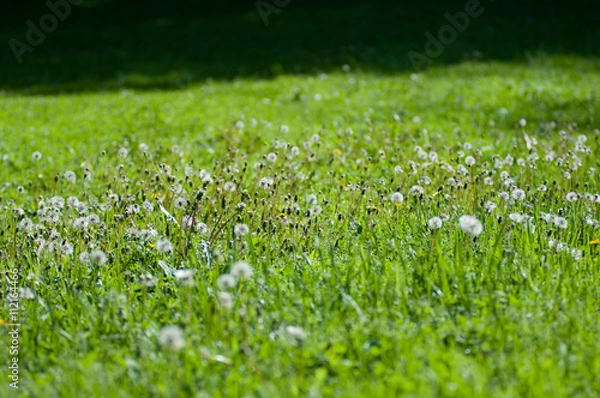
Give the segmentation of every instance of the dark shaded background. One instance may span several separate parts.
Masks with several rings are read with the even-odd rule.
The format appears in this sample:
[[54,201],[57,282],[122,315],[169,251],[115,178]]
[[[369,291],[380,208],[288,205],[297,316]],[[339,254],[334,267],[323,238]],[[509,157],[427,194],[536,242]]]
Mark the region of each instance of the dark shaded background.
[[[426,41],[424,32],[434,33],[447,22],[443,14],[462,11],[466,1],[308,1],[294,0],[278,14],[271,14],[268,26],[264,24],[253,1],[195,1],[87,0],[80,6],[74,6],[68,19],[60,24],[33,53],[25,54],[23,64],[17,64],[7,43],[12,38],[25,41],[27,19],[36,22],[49,11],[43,1],[26,1],[10,3],[2,7],[0,90],[25,94],[41,94],[122,89],[176,89],[208,79],[232,79],[238,77],[271,78],[280,74],[303,74],[338,70],[344,64],[367,71],[386,74],[400,73],[414,70],[406,55],[411,50],[422,52]],[[551,2],[525,2],[501,0],[480,0],[485,13],[472,21],[469,27],[431,66],[449,65],[466,60],[481,61],[526,62],[529,55],[540,53],[587,57],[597,57],[600,52],[600,2],[591,0]]]

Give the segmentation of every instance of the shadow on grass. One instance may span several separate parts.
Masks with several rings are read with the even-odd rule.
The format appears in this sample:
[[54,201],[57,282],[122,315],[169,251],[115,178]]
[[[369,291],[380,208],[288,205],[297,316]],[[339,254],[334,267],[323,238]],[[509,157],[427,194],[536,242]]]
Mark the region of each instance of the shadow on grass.
[[[87,0],[72,9],[70,17],[60,23],[33,52],[23,54],[23,63],[18,65],[8,43],[11,38],[26,42],[27,19],[38,23],[40,17],[50,11],[42,2],[25,2],[10,8],[5,15],[4,32],[0,37],[3,47],[1,55],[0,90],[27,95],[123,89],[178,89],[207,79],[270,78],[283,74],[308,74],[338,70],[345,64],[371,72],[385,74],[411,72],[415,70],[407,55],[411,51],[424,52],[426,31],[437,35],[438,29],[448,23],[443,14],[463,11],[467,0],[430,2],[406,1],[338,1],[322,2],[293,0],[278,12],[269,14],[267,26],[256,8],[255,1],[232,1],[217,4],[197,2]],[[467,60],[525,61],[528,54],[537,53],[576,55],[582,57],[598,57],[600,41],[600,7],[595,0],[576,0],[562,4],[555,2],[529,2],[481,0],[482,14],[469,20],[469,27],[427,65],[448,65]],[[276,0],[262,0],[270,5]]]

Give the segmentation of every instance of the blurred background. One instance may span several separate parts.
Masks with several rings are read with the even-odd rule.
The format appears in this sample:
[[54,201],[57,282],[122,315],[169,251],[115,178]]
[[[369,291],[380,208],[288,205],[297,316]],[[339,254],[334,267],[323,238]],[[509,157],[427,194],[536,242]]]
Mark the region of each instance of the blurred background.
[[[27,44],[28,20],[39,26],[39,19],[50,12],[46,1],[29,1],[6,2],[2,10],[0,91],[22,95],[112,90],[131,88],[142,90],[180,89],[208,79],[227,80],[242,77],[268,79],[284,74],[312,74],[337,70],[345,63],[355,69],[385,74],[405,73],[415,70],[407,56],[410,51],[424,52],[426,31],[436,35],[439,28],[448,23],[443,14],[464,11],[466,0],[449,1],[319,1],[293,0],[281,7],[283,0],[245,1],[224,1],[86,0],[71,9],[69,15],[47,34],[43,43],[24,53],[22,64],[17,62],[9,44],[11,38]],[[591,0],[555,1],[537,1],[481,0],[483,14],[470,20],[470,27],[427,66],[449,65],[467,60],[521,63],[538,53],[595,58],[600,54],[600,2]],[[265,12],[270,6],[276,9],[265,18]]]

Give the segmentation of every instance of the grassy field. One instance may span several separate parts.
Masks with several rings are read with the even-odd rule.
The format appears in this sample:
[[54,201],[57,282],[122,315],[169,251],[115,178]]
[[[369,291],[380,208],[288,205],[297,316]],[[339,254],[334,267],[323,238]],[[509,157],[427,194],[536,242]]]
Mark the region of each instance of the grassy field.
[[[19,311],[15,319],[8,304],[0,310],[3,374],[0,397],[18,393],[10,387],[10,323],[19,323],[19,394],[31,397],[156,397],[300,396],[591,397],[600,395],[600,206],[599,115],[600,60],[585,53],[585,43],[572,52],[521,51],[521,57],[503,56],[509,46],[487,59],[454,59],[451,51],[430,68],[418,72],[396,63],[381,49],[382,67],[350,57],[293,73],[285,64],[260,77],[261,64],[209,79],[218,62],[190,73],[151,73],[151,66],[138,76],[129,70],[146,58],[128,59],[115,68],[125,71],[116,77],[112,66],[98,67],[98,74],[78,72],[76,53],[61,52],[76,65],[62,72],[56,65],[40,76],[34,73],[36,62],[46,62],[65,36],[80,28],[69,20],[54,42],[45,44],[22,69],[7,67],[0,102],[0,265],[7,282],[2,298],[12,301],[11,278],[16,277]],[[283,23],[306,17],[289,8],[276,17]],[[234,14],[229,21],[247,21],[246,14]],[[115,54],[95,44],[98,54]],[[363,11],[347,10],[349,18]]]

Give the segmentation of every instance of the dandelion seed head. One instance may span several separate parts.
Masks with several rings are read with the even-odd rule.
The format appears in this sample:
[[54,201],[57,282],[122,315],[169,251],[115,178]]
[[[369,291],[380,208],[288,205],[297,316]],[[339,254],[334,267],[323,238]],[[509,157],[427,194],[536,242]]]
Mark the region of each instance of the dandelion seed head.
[[29,218],[24,218],[18,223],[18,227],[20,231],[21,230],[28,232],[32,230],[34,226],[34,225],[33,221]]
[[404,201],[404,197],[402,193],[398,192],[395,192],[390,195],[390,201],[393,203],[401,203]]
[[186,198],[182,197],[179,197],[174,200],[174,207],[177,209],[183,209],[187,206],[188,202]]
[[173,276],[179,281],[185,284],[191,284],[193,281],[194,270],[190,269],[178,269],[174,271],[173,272]]
[[317,204],[318,200],[316,195],[314,194],[310,194],[306,197],[306,201],[308,205],[313,205]]
[[76,176],[75,172],[71,171],[67,171],[63,174],[63,177],[67,182],[71,183],[75,183],[76,181]]
[[170,240],[166,239],[162,239],[156,242],[156,250],[161,253],[168,253],[172,251],[173,249],[173,245]]
[[577,193],[573,192],[568,192],[566,196],[566,200],[569,202],[574,202],[578,200],[579,199],[579,195]]
[[223,186],[223,190],[227,192],[235,192],[236,188],[236,184],[234,182],[228,181]]
[[459,218],[459,225],[462,230],[468,234],[476,237],[480,235],[483,231],[483,226],[481,222],[475,217],[470,215],[464,215]]
[[236,224],[233,229],[234,233],[235,236],[240,237],[247,235],[249,232],[250,231],[248,226],[245,224]]
[[222,291],[221,291],[217,293],[217,298],[221,306],[226,309],[232,309],[234,304],[234,300],[232,294],[228,292]]
[[516,188],[518,189],[514,189],[511,193],[511,197],[516,201],[521,201],[525,199],[526,195],[524,191],[525,190],[520,189]]
[[228,274],[224,274],[219,276],[217,280],[217,285],[220,289],[225,290],[229,290],[235,287],[237,281],[235,277],[232,275]]
[[172,351],[177,351],[183,349],[185,346],[185,335],[182,329],[178,326],[164,326],[160,331],[158,338],[159,343],[162,347]]
[[60,247],[62,255],[66,256],[70,256],[74,253],[74,249],[73,245],[68,242],[63,242]]
[[86,251],[82,252],[81,252],[78,257],[79,262],[85,264],[89,262],[90,260],[90,253]]
[[19,298],[27,300],[31,300],[35,299],[35,295],[32,289],[28,287],[19,287]]
[[100,249],[96,249],[96,250],[91,251],[89,255],[89,261],[99,266],[103,266],[107,263],[108,259],[105,253],[101,250]]
[[317,205],[312,207],[308,210],[310,218],[311,217],[315,217],[321,214],[322,212],[322,207]]
[[72,227],[77,230],[83,231],[87,230],[87,229],[89,225],[88,219],[85,217],[79,217],[74,220],[72,224]]
[[526,219],[524,215],[520,213],[513,213],[509,214],[509,219],[514,222],[519,224],[525,221],[526,221]]
[[56,209],[63,209],[65,204],[65,200],[63,197],[57,196],[53,196],[55,197],[50,198],[48,202],[50,206]]
[[273,179],[266,177],[264,177],[259,180],[259,186],[264,189],[266,189],[270,188],[273,184],[274,183]]
[[245,261],[241,260],[234,263],[231,267],[230,274],[238,279],[245,279],[250,278],[253,274],[253,270],[250,264]]
[[147,288],[154,288],[156,284],[156,280],[152,274],[147,273],[140,276],[140,285]]
[[300,328],[302,327],[294,326],[290,325],[285,328],[285,330],[289,337],[290,337],[294,340],[299,343],[305,340],[308,336],[304,329]]
[[562,217],[558,216],[554,216],[552,220],[555,226],[556,226],[561,229],[565,229],[568,227],[568,223],[566,219]]
[[443,224],[443,222],[441,218],[436,216],[429,219],[427,223],[428,228],[432,231],[435,231],[441,228]]
[[409,191],[409,195],[413,196],[417,196],[422,195],[425,193],[425,189],[419,185],[415,185],[411,187]]
[[205,223],[201,222],[199,222],[195,224],[195,227],[196,231],[202,234],[207,234],[209,231],[208,227]]

